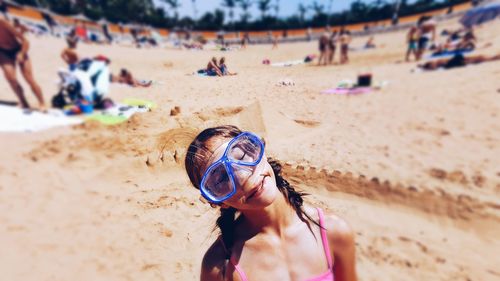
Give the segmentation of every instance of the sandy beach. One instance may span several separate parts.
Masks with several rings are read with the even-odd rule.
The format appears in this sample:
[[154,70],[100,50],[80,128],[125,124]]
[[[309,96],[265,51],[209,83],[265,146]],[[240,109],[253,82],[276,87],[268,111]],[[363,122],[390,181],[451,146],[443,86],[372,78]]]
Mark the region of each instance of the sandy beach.
[[[216,125],[234,124],[263,135],[267,153],[284,163],[286,175],[295,186],[309,193],[307,202],[344,217],[356,231],[357,271],[361,280],[496,280],[500,278],[500,127],[500,63],[494,62],[443,71],[415,72],[416,63],[404,63],[405,31],[375,35],[376,49],[350,52],[351,64],[320,67],[311,64],[288,67],[274,67],[262,64],[263,58],[275,62],[300,59],[317,52],[317,42],[287,44],[271,51],[271,45],[250,46],[245,50],[225,52],[166,49],[140,49],[124,46],[79,45],[78,52],[82,56],[104,55],[110,58],[112,72],[128,67],[139,78],[154,80],[153,87],[140,89],[112,84],[109,95],[116,101],[132,96],[153,101],[159,106],[150,112],[137,114],[121,125],[109,126],[91,122],[33,133],[0,133],[0,145],[3,149],[0,168],[0,280],[198,280],[202,255],[218,234],[213,228],[218,212],[199,200],[199,192],[191,186],[184,170],[184,157],[187,146],[200,129]],[[65,65],[59,55],[65,44],[61,39],[29,35],[35,77],[41,85],[47,102],[57,92],[57,70]],[[381,90],[354,96],[320,94],[345,79],[353,80],[364,71],[372,72],[374,80],[388,82]],[[475,29],[479,42],[476,54],[500,54],[500,24],[498,20]],[[226,77],[201,77],[191,74],[204,66],[212,56],[225,56],[230,70],[239,75]],[[5,79],[0,79],[0,101],[17,101]],[[459,27],[455,19],[439,24],[439,29]],[[353,47],[363,46],[367,37],[355,37]],[[278,86],[278,81],[291,79],[296,85]],[[35,105],[35,98],[23,83],[29,101]]]

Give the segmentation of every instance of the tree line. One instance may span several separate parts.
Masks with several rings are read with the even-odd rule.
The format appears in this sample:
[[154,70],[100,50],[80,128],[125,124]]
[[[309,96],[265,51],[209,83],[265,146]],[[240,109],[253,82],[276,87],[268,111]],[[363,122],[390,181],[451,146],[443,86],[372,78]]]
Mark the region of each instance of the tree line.
[[[157,0],[164,6],[157,5],[151,0],[15,0],[16,3],[47,9],[61,15],[69,15],[82,14],[94,21],[104,19],[113,23],[135,23],[149,25],[160,28],[179,28],[197,30],[237,30],[241,31],[252,30],[295,29],[313,27],[333,26],[364,22],[371,22],[391,18],[396,22],[398,17],[447,7],[451,9],[453,5],[470,1],[464,0],[418,0],[414,1],[402,0],[394,0],[354,1],[347,10],[333,13],[329,12],[338,0],[318,1],[311,1],[310,4],[300,3],[293,15],[285,17],[280,16],[280,5],[288,4],[277,0],[221,0],[220,5],[213,10],[197,16],[197,0],[191,0],[191,5],[193,9],[193,16],[186,16],[180,17],[178,11],[182,4],[179,0]],[[258,8],[259,14],[253,17],[249,10],[254,7]]]

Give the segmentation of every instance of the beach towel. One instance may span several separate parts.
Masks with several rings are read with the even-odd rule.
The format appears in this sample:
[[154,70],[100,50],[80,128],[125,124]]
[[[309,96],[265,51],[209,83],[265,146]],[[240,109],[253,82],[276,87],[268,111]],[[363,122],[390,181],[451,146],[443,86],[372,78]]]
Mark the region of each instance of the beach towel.
[[300,60],[289,61],[274,63],[270,64],[271,66],[276,67],[287,67],[297,65],[303,64],[305,63],[304,59]]
[[156,104],[153,102],[145,100],[133,98],[126,98],[121,103],[117,104],[110,108],[99,112],[96,112],[86,117],[86,120],[90,120],[99,122],[105,125],[114,125],[122,123],[126,121],[133,115],[136,113],[147,112],[156,107]]
[[373,91],[374,90],[370,87],[355,87],[351,88],[333,88],[325,90],[320,93],[324,94],[328,94],[347,95],[353,95],[369,93]]
[[463,55],[473,52],[472,48],[468,50],[461,50],[449,51],[445,51],[428,55],[423,58],[426,60],[431,60],[438,59],[451,58],[455,56],[460,54]]
[[63,112],[58,110],[52,110],[48,113],[44,113],[24,110],[13,106],[0,105],[0,132],[34,132],[60,126],[67,126],[79,124],[83,122],[83,120],[76,118],[72,118],[65,116]]

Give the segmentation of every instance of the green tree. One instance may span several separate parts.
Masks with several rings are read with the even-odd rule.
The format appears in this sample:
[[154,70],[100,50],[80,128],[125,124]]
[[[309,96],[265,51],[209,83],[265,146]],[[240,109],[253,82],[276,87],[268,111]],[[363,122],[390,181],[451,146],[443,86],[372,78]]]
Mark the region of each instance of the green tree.
[[234,13],[234,9],[236,6],[236,1],[234,0],[223,0],[222,5],[224,7],[228,9],[229,11],[228,15],[229,15],[230,20],[230,24],[233,24]]
[[303,24],[305,21],[305,16],[308,10],[308,7],[301,3],[298,6],[298,13],[301,24]]
[[239,6],[242,10],[243,12],[241,16],[241,19],[243,23],[247,23],[250,17],[249,10],[252,5],[253,2],[250,0],[236,0]]
[[176,21],[177,21],[179,17],[178,10],[181,6],[181,2],[180,4],[179,0],[161,0],[170,6],[174,11],[174,17]]
[[258,6],[259,11],[260,9],[261,14],[261,18],[264,19],[266,15],[267,11],[269,11],[271,7],[271,0],[260,0],[257,2]]

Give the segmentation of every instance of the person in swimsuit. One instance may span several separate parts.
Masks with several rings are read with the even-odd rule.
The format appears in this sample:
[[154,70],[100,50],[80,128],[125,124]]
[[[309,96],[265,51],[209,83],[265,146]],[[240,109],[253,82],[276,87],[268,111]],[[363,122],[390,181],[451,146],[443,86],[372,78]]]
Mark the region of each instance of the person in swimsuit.
[[410,56],[412,53],[417,61],[418,53],[417,45],[418,41],[418,31],[416,26],[412,26],[409,30],[407,34],[406,40],[408,45],[408,48],[406,54],[405,61],[408,62],[410,58]]
[[126,84],[132,87],[149,87],[152,85],[152,81],[150,79],[149,81],[139,80],[134,77],[131,72],[126,69],[122,68],[119,75],[111,75],[111,82],[116,83]]
[[225,57],[221,57],[220,61],[219,62],[219,68],[222,74],[225,75],[234,76],[232,75],[237,75],[237,73],[232,73],[228,71],[228,68],[226,64],[225,63]]
[[329,49],[328,51],[329,38],[328,33],[324,32],[319,39],[319,47],[320,55],[318,61],[318,65],[327,65],[328,61],[328,55]]
[[329,64],[332,64],[334,61],[334,59],[336,48],[337,43],[338,39],[337,32],[335,29],[329,39],[329,56],[328,60]]
[[199,190],[204,199],[210,203],[212,207],[220,209],[220,215],[216,223],[221,233],[204,255],[202,263],[200,280],[208,281],[223,280],[301,280],[318,281],[325,280],[350,281],[357,280],[355,268],[355,251],[354,232],[344,220],[334,215],[324,215],[322,210],[313,208],[303,203],[304,193],[298,191],[283,178],[280,163],[266,156],[264,149],[265,145],[260,137],[250,132],[243,132],[236,127],[227,125],[207,129],[201,132],[188,147],[185,159],[185,168],[191,182]]
[[20,106],[23,108],[30,108],[29,104],[24,95],[23,89],[16,76],[16,66],[19,66],[22,74],[24,78],[31,88],[38,100],[40,110],[45,111],[45,105],[41,88],[36,82],[33,76],[32,65],[27,53],[29,48],[29,43],[24,36],[20,33],[11,25],[6,21],[0,18],[0,65],[4,73],[6,79],[17,96],[20,102]]
[[63,50],[61,54],[61,58],[67,63],[71,70],[79,61],[79,57],[76,51],[77,43],[78,43],[78,39],[73,33],[69,33],[71,34],[66,38],[67,45],[69,46]]
[[343,30],[341,33],[339,40],[340,40],[341,50],[340,63],[343,64],[348,63],[349,61],[348,53],[349,49],[349,43],[350,45],[352,39],[349,30]]
[[208,76],[223,76],[223,74],[220,69],[217,63],[217,59],[218,58],[214,57],[208,62],[206,69],[206,72]]

